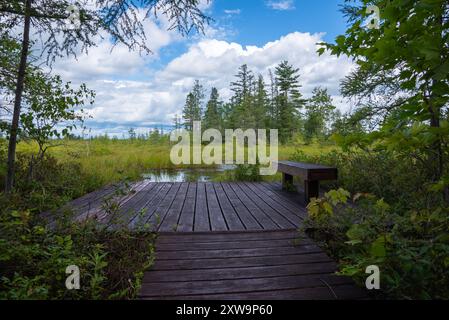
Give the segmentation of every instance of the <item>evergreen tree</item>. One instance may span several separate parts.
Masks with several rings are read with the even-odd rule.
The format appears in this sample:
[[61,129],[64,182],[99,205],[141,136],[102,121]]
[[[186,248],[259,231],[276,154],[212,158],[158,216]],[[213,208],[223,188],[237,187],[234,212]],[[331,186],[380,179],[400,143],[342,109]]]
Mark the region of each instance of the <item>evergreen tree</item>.
[[280,142],[283,143],[287,142],[292,136],[298,124],[299,116],[298,110],[303,107],[304,101],[300,92],[299,91],[300,86],[298,81],[299,77],[299,69],[296,69],[286,61],[282,61],[275,69],[275,73],[279,94],[276,99],[278,111],[279,137]]
[[231,83],[231,89],[234,93],[231,102],[233,106],[233,111],[231,115],[231,122],[234,128],[246,129],[255,127],[256,123],[253,107],[254,78],[252,71],[248,69],[247,65],[242,65],[239,70],[236,76],[237,80]]
[[222,131],[221,105],[221,103],[219,100],[219,95],[218,91],[215,87],[212,88],[210,98],[207,104],[205,113],[203,121],[203,127],[205,130],[211,128],[217,129]]
[[181,129],[182,125],[182,118],[177,114],[175,114],[173,118],[174,128],[176,130]]
[[193,130],[193,121],[201,121],[202,117],[203,110],[202,105],[204,97],[204,90],[202,86],[197,79],[191,92],[187,95],[186,102],[184,107],[183,112],[184,127],[188,130]]
[[268,95],[265,88],[265,83],[262,75],[259,75],[256,87],[254,101],[254,105],[255,127],[257,129],[263,129],[267,127],[268,123],[267,118],[268,120],[268,108],[269,106]]
[[267,126],[270,128],[278,128],[278,124],[277,121],[279,116],[278,113],[278,108],[277,104],[278,98],[278,87],[276,77],[275,77],[270,68],[269,72],[270,82],[270,96],[268,108],[268,113]]
[[304,125],[304,134],[306,141],[310,142],[312,138],[316,137],[321,138],[328,134],[330,130],[330,126],[326,126],[329,123],[336,108],[333,104],[332,99],[328,93],[327,89],[316,87],[313,91],[313,96],[307,101],[306,108],[306,117]]

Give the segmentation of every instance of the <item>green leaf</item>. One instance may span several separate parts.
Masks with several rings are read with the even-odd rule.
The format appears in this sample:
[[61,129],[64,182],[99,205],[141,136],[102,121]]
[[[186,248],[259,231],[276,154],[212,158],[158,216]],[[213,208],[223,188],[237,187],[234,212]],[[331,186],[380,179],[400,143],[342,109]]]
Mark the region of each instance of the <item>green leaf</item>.
[[358,224],[355,224],[351,226],[351,227],[346,233],[346,235],[350,240],[355,241],[353,240],[362,241],[364,237],[364,231],[362,227]]
[[375,257],[382,258],[386,256],[386,249],[385,238],[383,235],[379,237],[371,244],[370,250],[370,254]]

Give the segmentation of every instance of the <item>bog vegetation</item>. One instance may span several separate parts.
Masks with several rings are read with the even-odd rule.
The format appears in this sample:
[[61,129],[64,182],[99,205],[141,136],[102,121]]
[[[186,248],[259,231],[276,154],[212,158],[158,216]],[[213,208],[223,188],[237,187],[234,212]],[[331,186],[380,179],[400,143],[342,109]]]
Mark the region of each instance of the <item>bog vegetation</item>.
[[[328,191],[323,198],[312,201],[308,207],[309,215],[301,231],[319,241],[339,264],[340,273],[351,276],[363,286],[366,266],[377,265],[381,272],[381,291],[375,297],[410,299],[449,299],[449,6],[445,0],[426,1],[390,0],[375,1],[382,14],[379,29],[365,28],[368,15],[365,8],[374,1],[347,1],[342,10],[349,22],[347,31],[331,44],[321,43],[318,54],[327,50],[336,55],[349,55],[357,64],[357,68],[341,82],[341,92],[355,107],[345,114],[338,112],[325,88],[316,88],[308,100],[303,96],[299,85],[301,72],[287,61],[280,61],[268,79],[253,74],[247,65],[241,66],[230,86],[233,93],[231,101],[221,101],[217,88],[211,88],[209,95],[198,80],[187,97],[183,113],[174,119],[174,127],[191,129],[193,121],[202,120],[204,129],[264,128],[279,129],[281,159],[327,164],[339,168],[339,180],[325,186]],[[5,139],[0,140],[1,176],[2,186],[0,230],[0,298],[131,298],[135,296],[143,270],[151,264],[154,235],[147,230],[132,234],[125,231],[98,230],[92,222],[74,224],[65,218],[52,230],[39,219],[39,214],[109,183],[137,179],[149,169],[170,168],[168,136],[158,131],[139,136],[132,129],[127,140],[104,136],[88,139],[77,138],[69,134],[84,116],[79,108],[92,102],[95,94],[84,86],[75,89],[31,64],[17,59],[31,56],[23,47],[32,45],[16,38],[7,28],[18,16],[43,21],[35,9],[24,8],[23,1],[0,1],[1,48],[0,53],[2,94],[12,102],[4,107],[14,116],[20,105],[16,128],[9,118],[0,122]],[[83,291],[69,292],[64,288],[65,268],[68,264],[78,264],[86,275]],[[222,179],[260,180],[253,167],[242,166]],[[121,36],[120,18],[106,28],[132,48],[138,40]],[[202,22],[200,11],[190,12],[194,23]],[[64,43],[70,48],[72,41],[88,41],[83,37]],[[21,80],[23,87],[21,98],[17,95]],[[16,72],[21,64],[25,73]]]

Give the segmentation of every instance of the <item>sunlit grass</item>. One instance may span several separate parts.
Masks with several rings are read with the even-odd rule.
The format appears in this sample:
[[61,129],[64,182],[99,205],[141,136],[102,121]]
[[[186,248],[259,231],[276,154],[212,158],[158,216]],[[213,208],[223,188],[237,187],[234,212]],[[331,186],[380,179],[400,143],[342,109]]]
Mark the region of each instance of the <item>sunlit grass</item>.
[[[98,139],[89,141],[75,140],[67,140],[59,142],[53,147],[49,149],[48,153],[63,162],[78,162],[81,166],[83,170],[93,176],[97,179],[96,184],[102,185],[118,181],[124,179],[137,180],[145,173],[150,170],[165,169],[188,168],[188,165],[174,165],[170,160],[170,151],[172,146],[168,142],[160,143],[151,143],[147,141],[113,140]],[[309,155],[317,155],[321,153],[327,153],[337,147],[330,145],[323,145],[315,143],[310,145],[296,144],[287,145],[279,147],[279,160],[284,160],[289,159],[298,149]],[[18,146],[18,152],[22,152],[26,153],[37,152],[37,145],[34,143],[22,142]],[[280,174],[263,178],[264,180],[273,181],[280,180]]]

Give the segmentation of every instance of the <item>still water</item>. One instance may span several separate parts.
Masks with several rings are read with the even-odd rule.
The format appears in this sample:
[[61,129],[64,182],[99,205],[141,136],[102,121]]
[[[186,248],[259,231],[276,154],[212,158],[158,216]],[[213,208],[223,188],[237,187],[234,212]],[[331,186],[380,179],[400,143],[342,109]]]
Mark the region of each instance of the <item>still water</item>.
[[191,168],[185,169],[163,170],[151,170],[147,173],[143,175],[143,178],[148,179],[154,182],[205,182],[212,181],[213,179],[225,174],[227,170],[228,171],[235,169],[235,165],[222,165],[216,168]]

